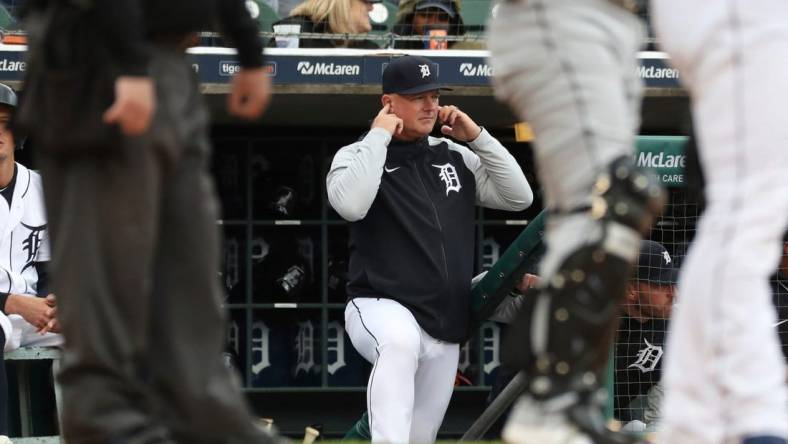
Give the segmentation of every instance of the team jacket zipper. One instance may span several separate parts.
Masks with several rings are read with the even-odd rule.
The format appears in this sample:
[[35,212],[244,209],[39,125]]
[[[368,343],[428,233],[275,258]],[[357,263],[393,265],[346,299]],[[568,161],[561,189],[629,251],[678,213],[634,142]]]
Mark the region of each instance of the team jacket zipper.
[[433,209],[434,214],[435,218],[438,228],[441,233],[441,251],[442,255],[444,272],[445,282],[448,283],[449,279],[447,261],[446,253],[445,248],[445,243],[443,237],[443,232],[442,227],[436,205],[431,198],[421,175],[415,162],[412,162],[418,178],[427,199],[430,203]]

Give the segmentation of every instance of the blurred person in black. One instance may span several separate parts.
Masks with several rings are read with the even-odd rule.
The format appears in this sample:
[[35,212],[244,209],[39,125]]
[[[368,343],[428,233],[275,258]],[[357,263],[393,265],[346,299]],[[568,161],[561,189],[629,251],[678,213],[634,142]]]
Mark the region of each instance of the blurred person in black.
[[66,343],[59,378],[63,391],[62,434],[71,444],[128,443],[267,443],[276,440],[254,425],[237,383],[222,362],[224,322],[218,279],[218,205],[207,169],[210,154],[209,117],[184,49],[196,39],[196,31],[215,29],[214,20],[238,50],[239,71],[232,80],[228,103],[230,113],[249,119],[259,117],[269,102],[270,82],[263,69],[262,40],[242,0],[31,0],[26,4],[25,23],[30,40],[24,101],[20,108],[17,123],[32,134],[42,172],[51,231],[53,283],[59,289],[58,314]]

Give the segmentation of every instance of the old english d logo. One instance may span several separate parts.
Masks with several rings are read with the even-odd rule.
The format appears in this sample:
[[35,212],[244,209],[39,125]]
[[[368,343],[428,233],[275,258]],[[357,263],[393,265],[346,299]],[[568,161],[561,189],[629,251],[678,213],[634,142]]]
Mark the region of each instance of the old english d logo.
[[458,175],[454,166],[449,163],[441,165],[431,165],[435,168],[439,169],[438,177],[443,181],[446,186],[446,195],[448,196],[450,191],[454,191],[459,193],[461,186]]
[[665,265],[667,265],[671,264],[672,260],[668,252],[669,251],[663,251],[662,256],[663,254],[663,260],[665,261]]
[[29,234],[22,242],[22,247],[27,253],[27,257],[25,261],[25,265],[22,270],[23,271],[34,265],[34,261],[42,243],[42,235],[48,226],[45,224],[38,226],[32,226],[22,223],[21,224],[29,230]]
[[659,345],[653,345],[644,338],[644,341],[646,345],[643,349],[639,350],[635,362],[629,365],[628,368],[639,368],[644,374],[655,370],[663,354],[663,348]]
[[429,65],[423,64],[425,65],[418,65],[420,69],[420,73],[422,78],[429,77],[431,74],[430,70]]
[[295,368],[292,376],[297,377],[302,370],[306,375],[315,368],[315,343],[314,324],[309,320],[302,322],[298,323],[299,330],[295,342],[295,351],[297,355]]

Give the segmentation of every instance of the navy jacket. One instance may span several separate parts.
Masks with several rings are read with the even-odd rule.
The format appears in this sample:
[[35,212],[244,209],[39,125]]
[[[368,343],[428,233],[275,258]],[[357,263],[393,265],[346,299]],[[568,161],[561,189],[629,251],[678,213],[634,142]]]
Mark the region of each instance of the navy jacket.
[[372,130],[360,141],[342,148],[335,156],[327,180],[329,200],[333,208],[350,223],[350,255],[348,297],[377,297],[394,299],[410,310],[421,327],[435,339],[456,343],[464,341],[468,334],[471,280],[473,272],[475,233],[475,205],[517,211],[524,209],[533,201],[532,192],[518,164],[503,146],[484,130],[477,139],[469,144],[475,151],[449,140],[429,137],[410,143],[392,141],[388,132],[379,128]]

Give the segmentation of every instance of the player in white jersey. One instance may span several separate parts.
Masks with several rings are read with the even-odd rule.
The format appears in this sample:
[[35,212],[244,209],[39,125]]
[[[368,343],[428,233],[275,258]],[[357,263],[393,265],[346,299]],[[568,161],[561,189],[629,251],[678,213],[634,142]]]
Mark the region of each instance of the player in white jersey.
[[[16,140],[9,126],[17,103],[16,94],[8,86],[0,84],[0,196],[0,288],[0,343],[5,353],[26,345],[57,346],[63,342],[58,330],[56,315],[55,296],[48,293],[45,265],[50,259],[46,215],[44,209],[41,179],[38,174],[15,162],[15,150],[22,146],[23,140]],[[7,434],[7,388],[4,361],[0,358],[0,435]]]
[[61,336],[52,332],[58,329],[56,317],[55,295],[48,292],[45,265],[50,259],[49,244],[41,178],[39,174],[15,162],[15,150],[22,146],[23,140],[16,141],[9,125],[18,101],[15,94],[8,86],[0,84],[0,194],[3,198],[0,202],[0,325],[5,336],[4,351],[11,351],[21,346],[36,345],[58,345],[63,342]]
[[652,15],[660,46],[668,53],[689,92],[706,187],[705,196],[708,203],[679,279],[679,292],[686,296],[677,307],[670,329],[664,371],[665,391],[663,433],[660,438],[663,443],[702,444],[784,444],[788,435],[788,401],[784,378],[784,363],[774,326],[776,319],[767,281],[781,254],[780,241],[788,223],[788,129],[784,110],[788,97],[788,2],[777,0],[652,0]]

